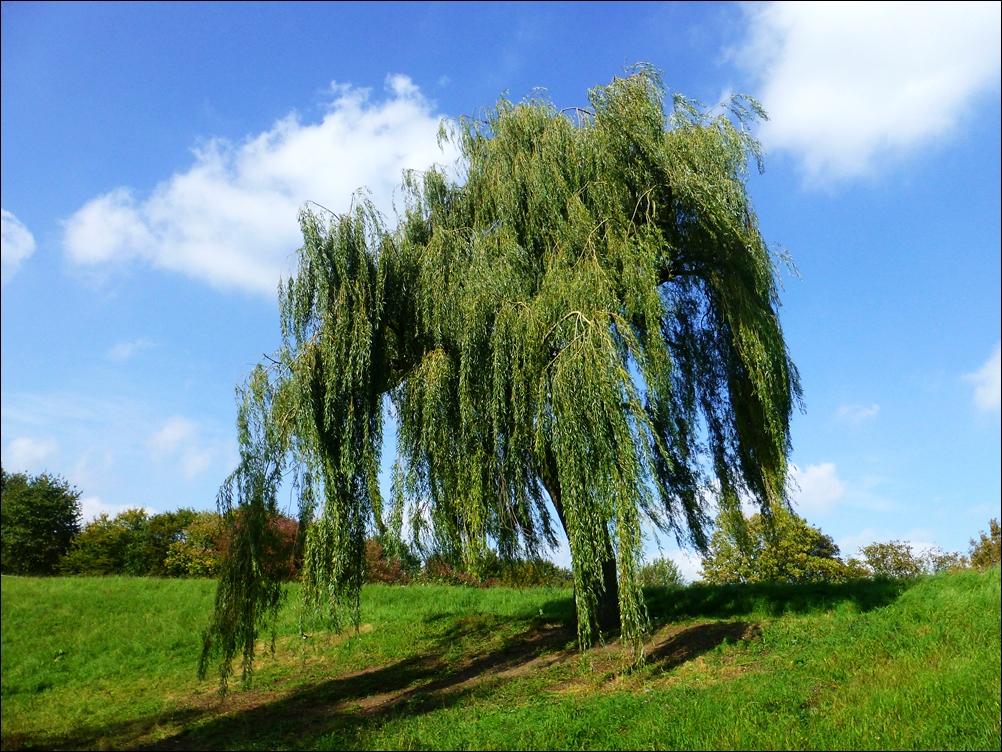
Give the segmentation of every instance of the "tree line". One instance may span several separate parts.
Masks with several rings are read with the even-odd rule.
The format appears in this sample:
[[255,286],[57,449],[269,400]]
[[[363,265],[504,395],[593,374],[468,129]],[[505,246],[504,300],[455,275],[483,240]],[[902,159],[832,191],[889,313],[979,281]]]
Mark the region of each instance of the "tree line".
[[[46,575],[185,577],[217,577],[231,541],[231,524],[218,512],[186,508],[152,515],[142,509],[126,509],[113,517],[103,513],[85,524],[81,522],[80,492],[61,477],[44,473],[33,477],[23,473],[7,474],[2,468],[2,570],[5,574]],[[711,584],[771,582],[838,582],[871,577],[906,578],[968,568],[985,569],[1000,563],[1000,528],[998,520],[991,519],[988,532],[981,532],[966,555],[934,548],[919,554],[908,542],[892,541],[862,547],[855,558],[843,559],[833,539],[795,513],[783,510],[766,517],[758,513],[749,518],[734,512],[720,514],[702,561],[702,579]],[[364,541],[365,582],[385,584],[444,584],[474,587],[571,587],[573,573],[544,559],[505,561],[489,552],[476,573],[463,566],[462,562],[436,551],[421,552],[396,541],[376,536]],[[270,563],[282,580],[298,579],[302,566],[300,523],[290,515],[276,514],[269,522],[276,541]],[[686,583],[676,563],[662,556],[641,565],[639,576],[642,587],[682,587]]]

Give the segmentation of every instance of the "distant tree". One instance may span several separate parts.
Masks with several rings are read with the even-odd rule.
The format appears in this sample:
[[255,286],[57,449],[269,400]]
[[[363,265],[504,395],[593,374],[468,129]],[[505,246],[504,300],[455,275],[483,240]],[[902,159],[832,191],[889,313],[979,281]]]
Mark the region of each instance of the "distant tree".
[[197,512],[189,508],[183,508],[179,510],[153,515],[149,520],[127,556],[126,571],[130,574],[154,576],[168,576],[166,561],[170,546],[183,538],[184,532],[196,518]]
[[926,568],[922,558],[914,553],[911,544],[898,540],[882,543],[874,543],[864,547],[859,552],[862,557],[864,565],[873,576],[897,579],[906,579],[915,577],[923,573]]
[[739,511],[723,512],[719,517],[707,553],[702,559],[702,578],[711,584],[772,582],[842,582],[867,575],[856,562],[842,562],[839,549],[832,539],[798,515],[784,509],[776,509],[769,517],[758,513],[747,519]]
[[47,575],[57,573],[60,562],[80,528],[80,492],[63,478],[45,473],[34,477],[21,473],[9,475],[0,468],[0,488],[0,568],[3,572],[24,575]]
[[971,548],[969,555],[970,565],[976,569],[983,571],[991,567],[998,566],[1002,563],[1002,532],[998,519],[992,519],[989,523],[989,534],[981,530],[978,540],[970,539]]
[[[232,542],[236,527],[238,534],[242,521],[228,527],[220,514],[214,511],[191,512],[189,523],[168,547],[165,568],[168,575],[183,577],[217,577]],[[301,558],[297,552],[298,522],[287,516],[278,513],[268,520],[267,548],[259,554],[258,562],[267,568],[271,576],[280,580],[291,579],[297,575],[301,566]]]
[[936,547],[932,547],[923,554],[922,559],[923,568],[927,573],[936,574],[963,570],[970,566],[968,558],[956,551],[948,552]]
[[144,554],[144,538],[151,519],[144,510],[135,508],[122,511],[113,518],[104,513],[85,525],[84,529],[75,538],[61,565],[61,571],[66,574],[93,576],[122,575],[144,575],[149,573],[153,563],[146,560]]
[[[219,654],[224,679],[238,651],[249,671],[260,625],[274,620],[282,589],[255,557],[269,548],[267,527],[283,477],[296,479],[305,534],[302,596],[306,607],[334,629],[358,624],[366,538],[409,518],[415,538],[476,577],[491,548],[504,560],[534,559],[557,541],[554,521],[568,541],[573,569],[579,643],[586,648],[599,632],[620,628],[640,658],[647,621],[638,574],[642,561],[643,521],[701,548],[706,544],[707,490],[716,488],[721,505],[734,507],[740,492],[767,510],[784,504],[791,411],[799,397],[799,382],[780,327],[776,258],[762,238],[746,184],[748,163],[762,155],[747,126],[763,112],[753,100],[734,96],[710,112],[667,90],[654,68],[641,65],[633,74],[589,91],[590,108],[559,112],[548,100],[507,101],[442,131],[462,155],[455,169],[406,174],[401,191],[403,215],[393,230],[362,195],[345,216],[301,211],[303,237],[295,275],[279,287],[283,346],[251,374],[243,389],[238,423],[241,463],[220,492],[220,508],[244,512],[224,565],[200,666]],[[397,420],[399,490],[385,507],[378,486],[384,412],[392,404]]]
[[661,557],[645,563],[641,566],[639,573],[640,582],[642,586],[676,588],[685,587],[686,581],[676,563],[669,558]]
[[178,577],[213,577],[218,576],[226,544],[225,539],[226,532],[221,515],[212,511],[194,512],[188,523],[175,540],[168,545],[164,567],[168,575]]

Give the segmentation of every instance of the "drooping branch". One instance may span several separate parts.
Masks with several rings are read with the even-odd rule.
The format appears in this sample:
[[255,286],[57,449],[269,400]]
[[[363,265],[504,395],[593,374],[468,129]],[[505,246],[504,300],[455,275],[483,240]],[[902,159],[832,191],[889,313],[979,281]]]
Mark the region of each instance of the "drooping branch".
[[[704,548],[710,495],[726,506],[745,493],[767,511],[784,502],[790,415],[800,386],[779,325],[776,273],[745,188],[748,159],[761,156],[745,125],[758,106],[736,98],[729,117],[707,114],[685,98],[669,98],[656,70],[644,66],[590,92],[591,109],[558,110],[538,96],[516,104],[503,99],[480,120],[463,119],[442,137],[452,139],[460,152],[462,181],[452,183],[439,168],[403,176],[403,215],[391,230],[363,195],[345,216],[301,213],[304,242],[296,274],[281,290],[283,349],[271,359],[283,369],[261,421],[281,442],[241,433],[242,452],[249,458],[271,452],[280,471],[305,480],[300,485],[305,545],[304,592],[307,604],[335,628],[357,624],[363,539],[370,531],[402,530],[405,515],[413,524],[412,544],[433,549],[474,572],[491,549],[504,558],[540,555],[555,542],[550,503],[571,549],[581,646],[617,626],[639,652],[646,616],[637,576],[643,549],[643,523]],[[218,600],[215,624],[243,624],[243,640],[267,614],[271,600],[230,587],[235,610]],[[386,398],[398,421],[394,494],[386,511],[377,484]],[[270,482],[253,485],[257,466],[249,462],[240,466],[241,506],[269,498]]]

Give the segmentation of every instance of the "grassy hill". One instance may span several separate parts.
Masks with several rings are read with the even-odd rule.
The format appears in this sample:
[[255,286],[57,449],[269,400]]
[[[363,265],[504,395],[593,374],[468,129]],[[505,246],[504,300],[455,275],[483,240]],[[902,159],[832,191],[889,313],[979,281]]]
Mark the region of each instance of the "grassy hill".
[[613,641],[582,656],[574,648],[570,591],[367,586],[363,592],[361,632],[350,637],[301,636],[294,596],[282,613],[274,653],[260,658],[252,686],[237,685],[221,700],[214,680],[194,678],[201,631],[210,611],[215,582],[194,580],[2,578],[2,748],[20,748],[588,748],[1000,748],[1000,578],[998,568],[983,574],[967,571],[908,582],[862,581],[840,586],[693,586],[681,591],[648,591],[648,607],[655,623],[645,667],[631,670],[626,653]]

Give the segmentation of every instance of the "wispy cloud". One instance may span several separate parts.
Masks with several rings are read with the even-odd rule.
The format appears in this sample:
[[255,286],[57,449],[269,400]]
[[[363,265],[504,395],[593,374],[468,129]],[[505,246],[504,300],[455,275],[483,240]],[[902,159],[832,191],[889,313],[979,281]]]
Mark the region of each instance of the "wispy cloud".
[[879,405],[873,404],[868,406],[855,404],[853,405],[843,405],[838,408],[838,419],[842,422],[854,425],[857,425],[875,418],[879,412]]
[[149,514],[155,514],[157,510],[147,507],[140,507],[137,505],[118,505],[105,502],[98,496],[88,496],[80,499],[81,513],[84,522],[90,522],[102,514],[108,514],[110,517],[114,517],[120,513],[130,509],[143,509]]
[[35,251],[35,241],[31,232],[9,211],[0,208],[0,285],[6,285],[17,271],[21,263]]
[[747,4],[749,34],[736,56],[761,80],[760,97],[771,118],[760,131],[767,148],[788,150],[799,156],[810,179],[844,178],[868,174],[882,159],[951,132],[976,95],[998,84],[1000,65],[1000,3],[787,3]]
[[149,440],[152,457],[157,460],[176,459],[185,478],[190,479],[200,474],[210,467],[215,457],[215,451],[202,442],[198,426],[195,422],[181,416],[175,416],[168,419],[160,430],[156,431]]
[[792,495],[799,511],[806,515],[815,514],[822,514],[832,511],[845,494],[845,485],[839,477],[834,463],[826,462],[809,466],[803,469],[793,463],[790,469],[791,477],[795,485]]
[[251,137],[237,145],[217,138],[194,150],[196,162],[187,170],[159,184],[146,199],[138,198],[132,188],[121,187],[91,200],[66,221],[63,245],[70,258],[78,264],[94,266],[140,258],[160,268],[176,271],[223,288],[240,288],[274,296],[281,272],[287,271],[290,257],[302,242],[297,221],[298,209],[309,199],[337,212],[347,212],[352,194],[362,187],[368,188],[376,205],[386,214],[390,211],[393,191],[405,168],[426,169],[434,163],[452,160],[436,145],[440,119],[418,89],[406,76],[389,76],[385,101],[371,102],[369,89],[332,85],[332,101],[321,123],[303,124],[294,111],[268,131]]
[[58,442],[52,438],[17,437],[7,445],[3,459],[6,470],[10,472],[25,472],[36,473],[49,469],[45,466],[47,461],[53,459],[59,452]]
[[140,351],[153,347],[154,343],[148,339],[142,338],[131,341],[123,341],[116,344],[108,351],[108,358],[113,361],[120,362],[128,360],[132,355]]
[[973,373],[965,375],[964,379],[975,385],[974,402],[978,409],[984,412],[992,412],[999,411],[1002,406],[1002,343],[996,345],[994,352],[979,370]]

